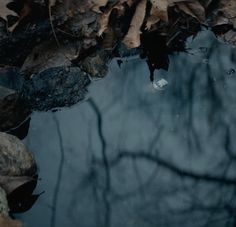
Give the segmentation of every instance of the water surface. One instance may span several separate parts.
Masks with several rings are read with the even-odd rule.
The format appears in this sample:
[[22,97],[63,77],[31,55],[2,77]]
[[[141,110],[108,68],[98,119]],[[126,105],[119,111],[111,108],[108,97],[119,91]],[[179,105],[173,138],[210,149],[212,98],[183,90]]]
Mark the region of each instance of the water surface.
[[215,39],[214,34],[204,31],[196,39],[188,41],[189,53],[181,53],[171,56],[169,72],[160,71],[155,74],[157,80],[163,78],[169,82],[163,91],[153,89],[150,83],[148,68],[144,61],[137,58],[125,60],[120,69],[115,59],[111,64],[109,75],[103,79],[92,83],[85,101],[74,106],[57,112],[37,112],[32,115],[30,130],[25,142],[34,153],[39,166],[39,173],[41,180],[36,191],[45,191],[33,208],[21,216],[26,225],[30,227],[145,227],[196,227],[204,226],[221,227],[236,227],[236,145],[235,141],[236,129],[236,51],[231,47]]

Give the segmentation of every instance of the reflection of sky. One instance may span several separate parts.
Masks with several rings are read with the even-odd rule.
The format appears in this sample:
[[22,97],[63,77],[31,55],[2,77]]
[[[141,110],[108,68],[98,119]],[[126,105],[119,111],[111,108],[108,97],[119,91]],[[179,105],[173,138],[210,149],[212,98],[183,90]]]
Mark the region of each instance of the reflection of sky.
[[[110,74],[104,79],[94,82],[89,88],[88,101],[56,113],[33,113],[31,127],[26,142],[35,155],[39,165],[39,174],[42,179],[39,183],[38,191],[46,191],[32,209],[22,216],[28,226],[37,227],[61,226],[82,227],[123,227],[198,226],[235,226],[236,222],[236,157],[236,144],[233,139],[236,132],[236,86],[235,75],[231,69],[236,69],[234,50],[224,44],[219,42],[207,31],[193,41],[189,40],[190,53],[175,54],[171,57],[169,73],[156,72],[156,79],[165,78],[169,83],[164,91],[154,91],[150,85],[148,68],[145,63],[137,59],[124,62],[120,69],[114,60],[111,64]],[[58,181],[59,164],[61,177]]]

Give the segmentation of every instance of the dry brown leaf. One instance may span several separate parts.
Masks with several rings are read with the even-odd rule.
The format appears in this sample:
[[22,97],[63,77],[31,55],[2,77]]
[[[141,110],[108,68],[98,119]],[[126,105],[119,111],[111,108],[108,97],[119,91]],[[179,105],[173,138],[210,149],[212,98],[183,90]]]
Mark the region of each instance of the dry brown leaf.
[[224,16],[222,15],[218,15],[212,19],[211,24],[212,27],[224,25],[230,24],[230,20]]
[[113,9],[117,9],[118,13],[118,15],[122,15],[124,12],[125,8],[124,3],[130,7],[138,0],[119,0],[115,2],[114,2],[110,8],[110,9],[105,12],[104,13],[100,15],[99,22],[99,29],[97,33],[98,36],[101,36],[104,32],[108,28],[109,18]]
[[220,2],[220,6],[219,8],[222,13],[223,11],[224,16],[228,19],[229,19],[230,23],[233,24],[234,28],[236,28],[236,1],[234,0],[221,0]]
[[141,0],[138,5],[137,4],[136,10],[131,22],[130,27],[123,41],[124,44],[129,48],[134,48],[139,47],[141,43],[140,40],[140,33],[141,33],[140,29],[143,23],[145,17],[147,0]]
[[92,10],[98,13],[101,13],[100,7],[106,6],[106,5],[108,2],[108,0],[92,0],[91,2],[92,6]]
[[136,2],[138,1],[136,0],[121,0],[119,1],[123,3],[121,4],[125,3],[130,7]]
[[7,21],[7,16],[11,15],[13,16],[17,16],[17,14],[13,11],[8,8],[7,5],[13,1],[11,0],[0,0],[0,17]]
[[123,4],[124,0],[120,1],[109,9],[108,11],[100,15],[99,20],[99,29],[97,33],[98,36],[101,36],[108,27],[109,21],[110,16],[112,11],[115,9],[117,9],[119,13],[119,15],[123,14],[123,13],[125,9]]
[[223,35],[221,36],[225,42],[229,43],[235,46],[236,46],[236,32],[232,30],[229,31]]
[[211,15],[213,15],[211,19],[211,26],[213,27],[221,25],[225,25],[230,24],[234,26],[235,29],[236,27],[236,1],[234,0],[222,0],[219,2],[218,9]]
[[150,28],[161,20],[160,19],[158,15],[158,10],[156,9],[157,8],[152,6],[149,17],[148,18],[146,22],[146,29],[148,30],[152,29]]
[[17,220],[14,220],[7,216],[3,214],[0,214],[0,227],[20,227],[24,226],[21,224],[23,223]]
[[101,36],[106,29],[108,28],[109,18],[111,13],[113,9],[111,9],[107,12],[102,14],[99,19],[99,29],[97,34],[99,35],[97,36]]
[[168,8],[169,2],[166,0],[150,0],[152,4],[152,6],[156,8],[158,18],[159,18],[164,21],[168,22]]
[[189,2],[180,2],[176,3],[176,4],[180,10],[189,15],[195,18],[200,22],[204,22],[205,20],[205,10],[203,6],[197,1],[191,1]]

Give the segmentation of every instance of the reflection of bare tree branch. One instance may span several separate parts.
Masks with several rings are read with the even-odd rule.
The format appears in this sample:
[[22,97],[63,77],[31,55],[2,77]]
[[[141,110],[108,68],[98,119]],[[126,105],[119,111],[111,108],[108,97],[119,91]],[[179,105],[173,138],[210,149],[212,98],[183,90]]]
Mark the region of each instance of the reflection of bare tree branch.
[[102,116],[100,111],[98,107],[94,101],[92,100],[94,99],[89,99],[88,102],[96,114],[97,118],[98,132],[99,138],[101,142],[102,146],[102,157],[103,163],[105,170],[106,177],[105,186],[105,190],[103,190],[103,196],[105,207],[105,220],[104,227],[109,227],[110,225],[111,212],[111,208],[109,198],[108,198],[111,187],[111,185],[110,178],[111,180],[110,173],[110,168],[106,152],[107,146],[105,138],[103,134],[102,127]]
[[182,169],[161,158],[147,153],[142,151],[137,152],[133,153],[135,152],[121,151],[123,152],[120,152],[116,159],[114,159],[111,163],[111,165],[115,165],[119,163],[119,161],[123,159],[123,158],[138,159],[143,159],[154,163],[170,171],[175,174],[179,175],[180,176],[188,177],[194,180],[198,180],[205,181],[211,183],[216,183],[235,186],[236,184],[236,179],[223,177],[219,176],[216,176],[208,174],[203,174],[192,172],[189,170]]
[[53,119],[56,125],[56,128],[58,135],[60,150],[61,154],[60,159],[58,170],[58,174],[57,176],[55,188],[52,202],[53,206],[52,214],[50,222],[50,226],[52,227],[56,227],[56,218],[58,202],[58,198],[59,194],[61,181],[63,170],[64,161],[65,157],[62,135],[58,118],[57,118],[56,114],[53,114]]
[[199,67],[197,63],[196,66],[195,66],[190,74],[190,77],[187,84],[188,90],[187,89],[188,94],[186,98],[188,99],[188,104],[187,102],[188,107],[188,111],[187,112],[188,116],[186,117],[187,123],[187,128],[188,134],[187,132],[188,138],[188,144],[189,152],[193,151],[192,147],[193,143],[194,143],[195,146],[197,151],[202,153],[202,149],[201,144],[199,140],[199,138],[195,129],[194,120],[194,112],[193,108],[194,98],[194,91],[196,81],[197,69]]
[[231,143],[232,143],[231,139],[230,126],[228,125],[226,125],[226,130],[225,141],[224,145],[225,151],[228,156],[231,160],[236,161],[236,153],[235,155],[231,148]]

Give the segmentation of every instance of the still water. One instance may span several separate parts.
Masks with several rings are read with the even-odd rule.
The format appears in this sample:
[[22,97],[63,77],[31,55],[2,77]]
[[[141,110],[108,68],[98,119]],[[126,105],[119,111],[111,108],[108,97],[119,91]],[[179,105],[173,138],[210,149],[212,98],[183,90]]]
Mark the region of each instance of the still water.
[[155,74],[156,80],[165,79],[169,84],[162,90],[155,90],[150,83],[148,68],[145,63],[137,58],[124,60],[120,68],[115,60],[111,62],[109,75],[104,79],[93,82],[89,89],[86,100],[70,108],[66,108],[56,112],[35,112],[32,116],[29,133],[25,141],[34,154],[38,163],[40,180],[37,188],[38,192],[45,191],[31,210],[20,216],[26,227],[166,227],[212,227],[236,227],[236,144],[235,140],[236,130],[236,50],[217,40],[212,33],[204,31],[195,39],[188,40],[189,53],[179,53],[170,57],[170,68],[168,72],[160,71]]

